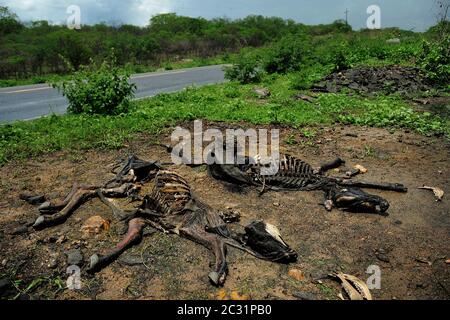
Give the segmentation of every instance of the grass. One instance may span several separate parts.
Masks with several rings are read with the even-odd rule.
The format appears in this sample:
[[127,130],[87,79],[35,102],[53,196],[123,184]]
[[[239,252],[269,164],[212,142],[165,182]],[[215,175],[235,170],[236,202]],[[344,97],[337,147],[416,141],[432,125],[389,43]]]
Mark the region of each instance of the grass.
[[116,116],[54,115],[30,121],[17,122],[0,126],[0,164],[17,159],[25,159],[60,150],[76,151],[94,148],[99,149],[117,149],[123,147],[126,141],[139,133],[160,134],[164,128],[172,126],[180,122],[201,119],[216,121],[238,122],[243,121],[253,125],[280,124],[298,128],[301,135],[307,138],[314,137],[314,130],[302,128],[339,123],[394,128],[398,127],[411,129],[422,134],[440,133],[450,136],[450,120],[446,117],[434,115],[427,112],[415,112],[404,98],[395,95],[366,97],[355,95],[323,93],[318,95],[314,104],[304,101],[296,101],[292,96],[298,91],[292,87],[292,75],[267,76],[259,86],[267,87],[273,94],[266,100],[255,98],[252,92],[254,85],[240,85],[233,82],[196,88],[189,88],[180,92],[169,94],[161,94],[155,97],[134,102],[133,112]]

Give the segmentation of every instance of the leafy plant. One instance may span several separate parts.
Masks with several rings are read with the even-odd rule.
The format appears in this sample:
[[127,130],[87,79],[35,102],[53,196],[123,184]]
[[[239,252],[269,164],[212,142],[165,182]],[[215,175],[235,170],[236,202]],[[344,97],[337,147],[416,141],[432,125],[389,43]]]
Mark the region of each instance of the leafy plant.
[[422,53],[419,58],[420,65],[425,71],[430,79],[440,84],[445,85],[449,85],[450,81],[450,35],[446,35],[445,37],[432,43],[428,42],[427,41],[423,42]]
[[273,45],[273,46],[267,53],[264,63],[264,69],[269,73],[286,73],[290,71],[298,71],[308,56],[308,39],[304,36],[294,35],[290,35],[283,38]]
[[68,112],[76,114],[84,113],[89,114],[115,115],[128,112],[131,99],[136,88],[135,84],[129,84],[130,75],[117,66],[115,58],[112,56],[106,60],[98,67],[94,63],[87,67],[83,67],[65,80],[61,82],[52,84],[54,87],[58,88],[69,101]]
[[230,80],[234,80],[244,84],[259,82],[262,79],[263,71],[258,61],[254,58],[246,57],[242,57],[240,61],[225,69],[225,78]]

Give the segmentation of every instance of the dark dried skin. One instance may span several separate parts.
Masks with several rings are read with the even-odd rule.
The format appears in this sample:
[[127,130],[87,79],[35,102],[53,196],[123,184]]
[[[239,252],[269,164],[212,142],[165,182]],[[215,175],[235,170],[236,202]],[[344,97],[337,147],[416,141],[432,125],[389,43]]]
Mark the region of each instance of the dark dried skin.
[[[90,199],[97,197],[112,210],[114,217],[119,221],[127,223],[127,230],[123,238],[114,248],[103,254],[94,254],[90,259],[89,272],[95,272],[101,269],[113,261],[128,248],[141,240],[145,226],[149,225],[163,232],[175,234],[201,244],[213,252],[216,259],[214,269],[209,275],[211,282],[216,285],[223,285],[228,271],[226,259],[226,249],[228,245],[235,247],[262,259],[280,262],[289,262],[297,259],[297,254],[285,243],[279,241],[269,233],[262,231],[258,233],[251,228],[246,228],[244,233],[236,233],[230,230],[222,218],[224,214],[212,208],[194,196],[190,187],[184,179],[175,173],[163,170],[159,163],[143,161],[131,155],[117,176],[102,187],[74,184],[72,189],[64,200],[55,204],[48,202],[39,207],[41,214],[33,225],[34,229],[38,230],[62,223],[81,205]],[[108,198],[128,197],[135,198],[140,189],[138,184],[154,179],[154,186],[152,192],[145,196],[139,207],[131,211],[124,211],[114,206]],[[232,214],[227,217],[232,221],[237,218]]]
[[381,214],[385,214],[389,207],[389,203],[384,199],[378,196],[365,193],[365,192],[360,189],[356,188],[344,188],[336,186],[333,186],[328,192],[326,196],[327,200],[331,200],[331,206],[326,209],[331,210],[333,205],[344,210],[355,212],[375,212]]
[[217,164],[209,165],[208,169],[212,176],[219,180],[241,185],[245,185],[262,186],[261,194],[265,189],[274,190],[293,190],[300,191],[323,190],[326,196],[325,207],[329,210],[335,207],[350,211],[374,212],[375,213],[384,214],[389,207],[387,200],[375,195],[371,195],[359,189],[359,187],[402,192],[407,192],[407,188],[404,185],[396,183],[376,183],[331,177],[324,175],[327,171],[340,166],[346,162],[339,158],[324,164],[316,171],[307,163],[299,159],[289,155],[280,155],[279,168],[278,172],[273,175],[261,175],[261,165],[255,164],[246,165],[245,168],[238,165],[225,165]]

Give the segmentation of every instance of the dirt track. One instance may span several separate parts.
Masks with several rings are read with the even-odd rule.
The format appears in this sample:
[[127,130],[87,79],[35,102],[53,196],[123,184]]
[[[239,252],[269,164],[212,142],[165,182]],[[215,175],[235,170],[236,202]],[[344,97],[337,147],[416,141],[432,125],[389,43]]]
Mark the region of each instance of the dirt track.
[[[402,131],[391,133],[385,129],[340,126],[332,128],[322,128],[313,139],[302,138],[299,132],[288,128],[282,129],[282,150],[305,160],[315,166],[338,155],[347,161],[347,167],[362,163],[369,171],[361,178],[371,181],[404,183],[409,189],[408,193],[369,191],[384,197],[390,201],[389,216],[347,213],[336,210],[328,212],[319,203],[323,202],[323,192],[268,192],[259,198],[257,190],[238,192],[208,176],[205,168],[171,167],[184,176],[202,200],[218,208],[228,207],[241,211],[243,225],[253,218],[260,218],[278,226],[286,242],[299,253],[298,263],[288,265],[281,265],[259,260],[234,249],[229,249],[228,259],[230,270],[225,286],[228,291],[235,290],[254,299],[294,299],[294,292],[309,293],[319,299],[336,299],[340,289],[338,284],[329,280],[315,281],[331,271],[338,270],[366,279],[369,275],[364,273],[369,265],[378,265],[382,271],[381,290],[372,290],[375,299],[450,299],[450,265],[445,262],[450,256],[448,241],[450,229],[450,146],[448,141],[435,137],[429,138]],[[171,160],[162,148],[150,146],[148,142],[156,137],[142,136],[125,149],[105,152],[91,151],[75,154],[58,153],[22,163],[11,163],[1,168],[0,231],[0,275],[23,280],[18,288],[24,289],[33,279],[46,277],[50,279],[19,298],[94,299],[215,299],[219,290],[209,284],[207,277],[213,255],[202,247],[187,240],[158,233],[148,236],[138,245],[124,253],[121,258],[94,276],[82,273],[83,288],[79,291],[67,290],[57,292],[53,280],[59,277],[65,282],[66,259],[65,251],[80,247],[86,261],[91,254],[112,246],[119,238],[111,212],[97,199],[84,205],[63,224],[43,231],[13,236],[8,233],[21,223],[37,217],[36,208],[18,199],[19,193],[26,191],[45,194],[50,199],[63,197],[75,181],[94,184],[112,177],[106,165],[133,152],[143,159]],[[85,220],[93,214],[112,220],[110,231],[82,240],[80,228]],[[443,200],[437,203],[430,191],[416,189],[424,184],[441,187],[445,192]],[[301,270],[306,277],[302,282],[288,277],[288,270],[293,268]],[[19,291],[11,289],[6,292],[6,297],[14,297]],[[53,269],[48,266],[53,257],[57,262]],[[63,235],[66,239],[62,244],[55,241]],[[161,136],[161,141],[168,142],[169,135]],[[284,143],[288,136],[291,144]]]

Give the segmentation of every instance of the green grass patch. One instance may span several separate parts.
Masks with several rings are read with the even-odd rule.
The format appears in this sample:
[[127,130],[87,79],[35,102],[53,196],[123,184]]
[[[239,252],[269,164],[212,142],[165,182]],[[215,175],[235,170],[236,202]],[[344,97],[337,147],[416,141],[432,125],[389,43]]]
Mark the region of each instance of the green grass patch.
[[260,85],[268,88],[273,94],[266,100],[256,99],[252,93],[254,85],[240,85],[234,82],[197,88],[189,88],[180,92],[169,94],[161,94],[155,97],[134,102],[133,112],[116,116],[84,115],[55,115],[30,121],[22,121],[0,126],[0,164],[17,159],[23,159],[61,150],[75,151],[94,148],[99,149],[117,149],[122,147],[127,139],[131,139],[138,133],[158,134],[166,127],[175,125],[180,122],[198,119],[233,122],[244,121],[254,125],[281,124],[299,128],[299,132],[305,136],[314,136],[314,131],[301,129],[305,126],[311,127],[339,123],[395,128],[396,127],[407,128],[423,134],[441,133],[450,136],[450,122],[448,118],[431,114],[427,112],[415,112],[402,97],[396,95],[367,97],[343,94],[319,94],[315,103],[293,100],[293,95],[297,92],[291,85],[292,75],[266,77]]

